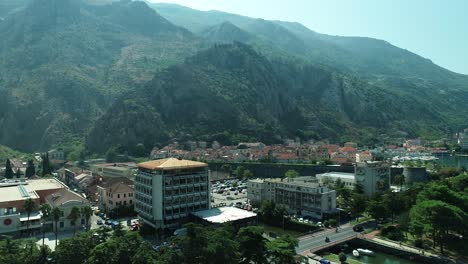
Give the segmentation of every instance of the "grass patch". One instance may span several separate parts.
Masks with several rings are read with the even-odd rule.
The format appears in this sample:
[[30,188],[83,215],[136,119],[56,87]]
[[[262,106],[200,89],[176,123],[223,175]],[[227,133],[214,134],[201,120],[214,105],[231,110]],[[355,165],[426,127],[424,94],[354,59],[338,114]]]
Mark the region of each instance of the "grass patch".
[[[336,254],[331,253],[327,253],[322,257],[336,263],[340,263],[339,258],[340,257]],[[346,263],[351,264],[363,264],[362,262],[355,260],[347,258]]]
[[268,236],[270,232],[274,233],[278,236],[283,235],[289,235],[294,237],[298,237],[302,234],[299,232],[291,230],[286,230],[288,229],[282,230],[284,229],[276,227],[269,225],[267,225],[263,223],[262,223],[258,225],[262,227],[263,227],[266,234],[267,232]]
[[367,215],[364,215],[360,217],[358,218],[360,219],[351,221],[352,222],[350,223],[354,225],[362,223],[369,221],[373,219],[371,216]]

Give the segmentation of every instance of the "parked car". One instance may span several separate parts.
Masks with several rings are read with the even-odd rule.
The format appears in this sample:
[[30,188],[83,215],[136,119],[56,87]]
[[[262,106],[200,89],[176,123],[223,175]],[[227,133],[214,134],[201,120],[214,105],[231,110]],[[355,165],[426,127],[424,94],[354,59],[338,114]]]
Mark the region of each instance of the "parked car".
[[103,223],[103,221],[99,219],[98,221],[97,219],[97,225],[102,225]]
[[105,219],[105,224],[107,225],[111,225],[113,221],[111,219],[107,219],[106,221]]
[[126,222],[127,226],[131,226],[132,224],[131,218],[130,220],[129,218]]
[[120,222],[116,221],[112,221],[111,224],[113,229],[115,229],[119,227],[120,226]]

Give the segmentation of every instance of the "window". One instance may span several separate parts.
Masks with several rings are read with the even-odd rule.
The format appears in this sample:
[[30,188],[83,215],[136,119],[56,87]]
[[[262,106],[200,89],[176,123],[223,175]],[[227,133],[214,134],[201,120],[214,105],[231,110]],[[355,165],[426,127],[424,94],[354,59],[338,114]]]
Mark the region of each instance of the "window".
[[60,228],[63,228],[64,226],[64,222],[60,222]]
[[125,201],[123,201],[123,205],[126,205],[128,203]]
[[81,221],[81,225],[84,225],[85,223],[85,219],[82,218]]
[[129,204],[132,204],[132,200],[129,200]]
[[129,197],[133,197],[133,193],[129,193]]
[[117,194],[117,198],[120,198],[120,194]]
[[126,198],[126,193],[122,194],[124,195],[124,198]]

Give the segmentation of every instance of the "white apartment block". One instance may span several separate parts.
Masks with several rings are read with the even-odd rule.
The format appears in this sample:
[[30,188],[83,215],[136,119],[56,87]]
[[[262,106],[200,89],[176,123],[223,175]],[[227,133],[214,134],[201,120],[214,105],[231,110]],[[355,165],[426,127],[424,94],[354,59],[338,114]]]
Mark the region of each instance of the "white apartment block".
[[138,164],[138,171],[135,180],[135,209],[142,221],[156,228],[167,228],[177,227],[186,221],[189,214],[193,212],[210,209],[210,197],[208,167],[206,163],[184,160],[173,158],[169,158],[145,162]]
[[257,205],[261,204],[262,201],[272,200],[278,205],[284,206],[290,214],[307,215],[317,218],[322,218],[324,214],[333,214],[336,210],[336,192],[333,190],[312,181],[306,179],[307,177],[300,177],[293,179],[260,179],[252,180],[247,183],[247,190],[248,198],[252,204]]

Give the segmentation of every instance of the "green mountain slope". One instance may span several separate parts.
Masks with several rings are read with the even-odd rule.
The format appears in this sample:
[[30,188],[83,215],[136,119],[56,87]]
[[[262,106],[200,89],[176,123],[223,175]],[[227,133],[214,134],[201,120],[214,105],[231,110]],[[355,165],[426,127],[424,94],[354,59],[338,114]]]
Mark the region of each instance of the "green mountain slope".
[[279,57],[283,58],[292,57],[296,63],[311,64],[359,77],[392,93],[397,93],[403,96],[414,98],[414,104],[422,103],[437,108],[442,108],[440,114],[444,115],[451,128],[455,127],[460,128],[468,125],[460,116],[467,115],[466,101],[468,97],[468,76],[451,72],[409,51],[396,47],[385,41],[369,38],[332,36],[315,32],[296,22],[269,21],[216,11],[205,12],[170,4],[151,4],[161,14],[175,24],[186,27],[194,32],[202,32],[205,28],[213,27],[227,21],[238,27],[254,37],[247,41],[236,39],[253,46],[259,51],[271,58]]
[[330,64],[335,68],[339,67],[365,76],[388,75],[395,75],[399,77],[423,77],[431,80],[439,78],[449,78],[461,79],[463,84],[467,84],[468,77],[463,75],[453,73],[434,64],[430,61],[408,51],[401,49],[381,40],[359,37],[348,37],[332,36],[315,32],[300,24],[295,22],[271,21],[253,18],[217,11],[200,11],[173,4],[158,3],[149,5],[174,24],[182,26],[196,33],[202,32],[208,28],[225,22],[229,22],[254,35],[275,43],[280,47],[295,54],[306,55],[306,59],[313,63],[318,62]]
[[[378,133],[398,133],[402,130],[411,135],[419,134],[430,128],[435,133],[443,131],[445,123],[443,116],[424,104],[411,105],[412,98],[405,98],[358,78],[341,74],[311,65],[304,66],[285,61],[271,61],[258,53],[250,46],[239,43],[225,45],[217,45],[190,58],[184,63],[170,68],[160,73],[141,91],[126,95],[114,104],[109,111],[99,120],[87,139],[87,147],[94,152],[104,152],[110,147],[117,147],[134,153],[143,147],[149,151],[154,145],[170,140],[218,140],[225,144],[231,144],[243,140],[261,140],[267,143],[279,142],[284,137],[298,136],[304,139],[317,138],[328,138],[334,140],[343,140],[348,137],[369,142]],[[424,120],[422,126],[420,120]]]
[[174,5],[151,4],[154,10],[142,2],[123,0],[4,0],[0,25],[0,143],[23,151],[44,150],[52,146],[78,144],[85,138],[88,150],[101,153],[114,146],[138,155],[142,149],[150,150],[154,145],[171,140],[217,140],[226,144],[247,140],[261,140],[267,143],[279,142],[284,137],[347,139],[371,142],[377,134],[439,137],[456,128],[467,127],[468,77],[444,69],[417,55],[380,40],[331,36],[314,32],[298,23],[262,20],[215,11],[204,12]]
[[164,68],[181,61],[196,50],[197,40],[191,33],[184,29],[173,25],[143,3],[126,1],[116,2],[111,5],[90,5],[78,0],[35,0],[24,9],[8,16],[0,25],[0,92],[4,95],[0,99],[0,143],[22,150],[33,150],[44,149],[67,140],[71,136],[84,135],[94,122],[120,93],[137,88],[152,78],[155,73]]

